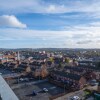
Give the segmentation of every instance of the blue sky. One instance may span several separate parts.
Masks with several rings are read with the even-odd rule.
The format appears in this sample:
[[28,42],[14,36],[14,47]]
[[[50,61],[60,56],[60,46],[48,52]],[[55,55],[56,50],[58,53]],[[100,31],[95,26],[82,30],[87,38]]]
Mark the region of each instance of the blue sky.
[[0,48],[51,48],[49,47],[56,48],[100,48],[100,0],[0,0]]

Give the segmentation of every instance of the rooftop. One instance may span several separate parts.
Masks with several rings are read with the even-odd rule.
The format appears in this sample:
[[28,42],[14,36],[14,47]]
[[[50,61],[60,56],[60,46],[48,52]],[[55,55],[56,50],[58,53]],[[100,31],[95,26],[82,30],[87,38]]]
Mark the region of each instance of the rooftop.
[[76,80],[78,80],[82,77],[80,75],[69,73],[57,71],[52,70],[54,71],[51,71],[55,74],[65,77],[70,78]]
[[0,94],[3,100],[19,100],[15,94],[14,93],[6,82],[2,77],[0,74]]

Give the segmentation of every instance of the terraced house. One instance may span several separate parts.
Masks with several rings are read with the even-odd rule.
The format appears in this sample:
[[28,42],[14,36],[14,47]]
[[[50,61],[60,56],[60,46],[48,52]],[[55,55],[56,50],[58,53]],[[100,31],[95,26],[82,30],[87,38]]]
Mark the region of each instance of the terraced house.
[[78,90],[83,88],[86,83],[86,78],[85,80],[84,76],[79,75],[70,73],[68,73],[61,71],[54,70],[50,72],[50,76],[49,81],[56,84],[57,85],[64,87],[64,85],[67,89],[68,88],[70,87],[71,89]]

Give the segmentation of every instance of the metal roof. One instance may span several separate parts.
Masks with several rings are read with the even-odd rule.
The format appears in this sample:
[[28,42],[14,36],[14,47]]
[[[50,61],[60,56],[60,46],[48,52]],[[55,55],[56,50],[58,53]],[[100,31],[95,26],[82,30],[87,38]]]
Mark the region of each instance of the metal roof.
[[15,94],[14,93],[6,82],[0,74],[0,94],[2,98],[2,100],[19,100]]

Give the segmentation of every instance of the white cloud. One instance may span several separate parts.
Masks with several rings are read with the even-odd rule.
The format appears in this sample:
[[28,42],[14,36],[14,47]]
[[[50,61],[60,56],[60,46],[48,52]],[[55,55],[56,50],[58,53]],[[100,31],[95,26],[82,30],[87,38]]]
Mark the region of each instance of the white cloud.
[[[98,0],[90,0],[93,2],[91,2],[88,0],[74,0],[71,2],[69,2],[73,0],[58,0],[61,3],[53,3],[57,0],[0,0],[0,12],[4,14],[8,14],[8,15],[6,15],[0,16],[0,26],[16,27],[21,28],[26,28],[27,26],[21,22],[14,16],[12,14],[10,17],[9,14],[23,13],[59,13],[74,12],[78,12],[75,16],[75,13],[72,13],[72,15],[68,14],[60,14],[62,15],[61,18],[70,18],[71,16],[71,19],[76,18],[78,18],[77,19],[81,17],[82,20],[82,18],[84,19],[80,22],[84,22],[84,25],[74,26],[73,22],[71,22],[71,27],[66,26],[60,31],[50,31],[52,30],[44,31],[46,30],[38,31],[40,30],[16,29],[10,28],[0,29],[0,40],[27,40],[28,43],[31,40],[36,43],[38,42],[41,44],[42,41],[46,47],[47,46],[50,45],[48,44],[55,46],[57,45],[67,47],[100,47],[100,22],[95,22],[95,20],[93,19],[92,22],[94,22],[89,24],[88,19],[86,23],[85,21],[87,20],[84,21],[85,17],[88,17],[88,15],[91,22],[91,18],[95,18],[100,18],[100,1]],[[65,20],[67,24],[67,21],[68,19]],[[57,19],[57,23],[58,21],[60,19]],[[49,1],[51,2],[46,2]],[[88,25],[86,25],[87,23]],[[86,13],[83,13],[84,12]]]
[[55,11],[56,9],[55,5],[50,5],[47,10],[49,12]]
[[82,41],[78,41],[77,44],[87,44],[93,42],[92,40],[80,40]]
[[98,27],[96,26],[100,27],[100,21],[98,21],[90,23],[91,26],[96,27]]
[[[43,31],[36,30],[32,30],[18,29],[8,28],[4,29],[0,29],[1,34],[0,35],[0,40],[2,40],[7,41],[5,40],[21,41],[22,44],[22,41],[27,41],[29,44],[33,42],[35,45],[39,44],[46,47],[50,46],[51,47],[56,47],[54,46],[58,47],[79,48],[79,47],[84,48],[100,48],[100,35],[99,31],[100,33],[100,28],[96,27],[85,27],[87,26],[82,27],[82,26],[78,28],[78,25],[77,28],[72,29],[63,31],[53,31],[47,30],[49,31],[41,30]],[[81,27],[81,31],[79,30]],[[26,46],[27,48],[27,45]]]
[[51,3],[49,0],[49,2],[45,0],[0,0],[1,4],[0,2],[0,10],[4,12],[13,13],[27,12],[28,13],[30,12],[35,13],[33,12],[38,13],[58,13],[73,12],[91,12],[99,14],[100,10],[100,1],[98,0],[92,0],[90,1],[91,0],[86,1],[88,0],[73,0],[73,2],[69,0],[68,1],[66,0],[63,1],[63,0],[58,1],[60,2],[59,4],[56,0],[52,0]]
[[68,38],[72,37],[72,34],[67,34],[66,31],[52,31],[38,30],[30,30],[26,29],[28,30],[22,29],[15,29],[11,28],[7,28],[5,29],[0,29],[1,34],[0,38],[2,35],[2,39],[3,38],[7,37],[10,38],[17,40],[19,39],[22,40],[30,40],[34,38],[39,38],[43,40],[49,40],[47,39],[52,40],[52,39],[55,40],[60,38],[64,38],[64,37]]
[[66,12],[66,9],[64,5],[61,5],[57,6],[59,5],[55,5],[51,4],[53,5],[49,5],[46,7],[46,11],[43,12],[50,13],[62,13]]
[[38,43],[45,46],[46,47],[50,46],[53,47],[57,46],[60,47],[77,48],[79,47],[84,48],[100,48],[100,25],[98,20],[98,22],[96,21],[95,23],[95,21],[87,25],[83,25],[67,27],[62,28],[65,29],[60,31],[42,30],[36,30],[20,29],[7,28],[3,29],[1,27],[0,32],[1,32],[0,36],[0,40],[4,41],[8,40],[12,40],[21,41],[22,44],[22,41],[27,41],[29,43],[30,39],[32,43],[32,40],[34,44],[37,44]]
[[26,24],[21,23],[14,15],[4,15],[0,16],[0,26],[9,27],[23,28],[26,28],[27,27]]

